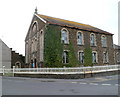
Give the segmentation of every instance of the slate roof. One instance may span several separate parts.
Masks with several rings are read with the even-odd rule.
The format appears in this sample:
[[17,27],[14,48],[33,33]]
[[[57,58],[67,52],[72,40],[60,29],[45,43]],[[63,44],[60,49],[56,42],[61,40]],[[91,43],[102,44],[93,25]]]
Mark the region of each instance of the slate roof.
[[90,25],[80,23],[71,21],[58,18],[56,18],[44,15],[38,14],[37,14],[40,18],[44,19],[47,23],[52,24],[63,26],[67,27],[80,29],[94,32],[99,33],[107,34],[112,35],[113,35],[113,34],[106,31],[100,29],[92,26]]

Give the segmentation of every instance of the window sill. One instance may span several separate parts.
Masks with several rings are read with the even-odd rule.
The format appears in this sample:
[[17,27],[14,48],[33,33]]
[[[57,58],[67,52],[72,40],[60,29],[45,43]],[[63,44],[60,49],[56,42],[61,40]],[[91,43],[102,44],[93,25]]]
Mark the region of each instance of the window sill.
[[91,45],[91,47],[97,47],[97,45]]
[[108,48],[106,47],[101,47],[104,48]]
[[98,62],[96,62],[91,64],[95,65],[93,64],[98,64]]
[[69,45],[69,43],[62,43],[65,45]]
[[76,44],[79,46],[84,46],[84,44]]
[[109,62],[105,62],[102,64],[109,64]]
[[67,65],[70,63],[61,63]]

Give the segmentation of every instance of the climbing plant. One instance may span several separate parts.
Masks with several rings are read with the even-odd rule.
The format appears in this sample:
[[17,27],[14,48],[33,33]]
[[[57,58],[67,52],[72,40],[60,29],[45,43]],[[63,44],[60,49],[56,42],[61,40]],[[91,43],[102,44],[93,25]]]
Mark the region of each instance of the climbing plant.
[[85,66],[92,66],[92,49],[90,47],[86,47],[84,51],[84,56],[85,64],[84,62]]
[[45,44],[44,47],[44,53],[45,67],[59,67],[62,60],[61,61],[62,49],[63,51],[62,47],[63,48],[61,44],[60,38],[60,34],[58,28],[53,26],[54,25],[51,25],[47,26],[47,27],[45,35],[44,44]]
[[70,39],[69,47],[68,45],[70,51],[69,54],[69,66],[73,67],[74,65],[74,67],[79,66],[79,62],[77,57],[75,53],[76,53],[74,45]]
[[68,67],[73,67],[78,65],[78,61],[76,56],[75,53],[74,45],[71,41],[70,39],[69,44],[67,44],[67,48],[69,55],[68,53],[69,57],[69,63],[67,64],[63,64],[62,61],[62,56],[63,52],[65,49],[64,45],[65,46],[62,42],[61,44],[61,29],[59,29],[59,26],[52,25],[48,25],[46,30],[44,42],[44,61],[45,67],[65,67],[63,66]]

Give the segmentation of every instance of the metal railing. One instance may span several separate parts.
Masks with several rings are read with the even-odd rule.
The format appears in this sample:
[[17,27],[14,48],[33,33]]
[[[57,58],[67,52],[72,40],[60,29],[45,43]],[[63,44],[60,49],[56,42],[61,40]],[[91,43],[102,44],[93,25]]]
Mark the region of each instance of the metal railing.
[[108,65],[106,66],[100,66],[86,67],[71,67],[67,68],[69,67],[59,68],[17,68],[13,67],[12,69],[6,69],[3,65],[3,68],[0,68],[0,73],[3,73],[1,74],[9,76],[14,76],[14,74],[79,74],[94,73],[105,72],[109,71],[113,71],[120,70],[120,65]]

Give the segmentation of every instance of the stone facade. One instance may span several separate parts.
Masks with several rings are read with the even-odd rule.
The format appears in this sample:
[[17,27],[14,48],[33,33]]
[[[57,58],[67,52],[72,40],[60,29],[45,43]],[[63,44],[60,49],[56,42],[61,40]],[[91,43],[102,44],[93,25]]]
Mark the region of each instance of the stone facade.
[[11,48],[11,67],[12,69],[14,65],[16,68],[21,68],[25,67],[25,57],[24,56],[19,54],[20,53],[16,53],[14,50],[13,52]]
[[114,44],[114,58],[115,64],[120,64],[120,46]]
[[[113,36],[114,35],[110,33],[97,28],[93,27],[89,25],[82,24],[61,19],[51,17],[37,14],[36,12],[34,15],[27,34],[25,41],[25,48],[26,64],[28,64],[30,68],[31,67],[41,67],[45,66],[46,67],[50,67],[45,65],[48,60],[46,60],[46,57],[51,60],[52,57],[48,58],[49,57],[44,54],[48,53],[46,49],[47,49],[48,45],[46,42],[48,42],[52,49],[52,45],[50,44],[53,40],[56,43],[61,43],[63,49],[61,53],[65,52],[64,53],[63,55],[58,54],[57,57],[62,57],[60,58],[64,60],[59,60],[58,64],[60,63],[64,64],[60,66],[68,66],[69,68],[69,64],[68,60],[71,61],[67,58],[67,54],[70,52],[72,52],[70,48],[69,47],[71,43],[73,46],[73,50],[75,55],[73,59],[75,59],[79,62],[77,63],[70,63],[75,65],[71,65],[73,66],[83,66],[85,65],[84,60],[84,54],[85,48],[90,48],[92,51],[92,59],[93,65],[111,65],[115,64],[114,59]],[[59,37],[54,34],[51,33],[54,32],[61,36],[60,37],[59,41],[54,40],[54,37]],[[47,37],[51,34],[52,34],[51,38],[49,41],[45,41],[50,37]],[[48,29],[52,29],[49,27],[53,27],[54,30],[49,31]],[[79,37],[78,35],[79,31],[81,35]],[[82,51],[84,53],[78,53]],[[71,56],[73,55],[69,55],[69,59]],[[80,46],[78,43],[79,40]],[[57,49],[57,44],[56,47]],[[53,51],[55,50],[54,48]],[[57,60],[52,60],[55,61]],[[82,62],[79,61],[84,61]]]
[[25,40],[25,49],[26,47],[25,52],[25,56],[26,56],[25,60],[27,65],[30,64],[31,64],[30,66],[31,68],[32,63],[36,63],[34,65],[34,67],[38,67],[37,63],[38,64],[41,64],[42,66],[43,60],[43,56],[44,44],[43,46],[44,42],[44,37],[45,23],[44,23],[36,16],[34,16],[28,32],[27,36]]

